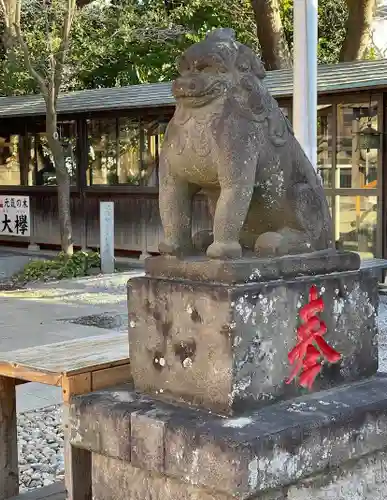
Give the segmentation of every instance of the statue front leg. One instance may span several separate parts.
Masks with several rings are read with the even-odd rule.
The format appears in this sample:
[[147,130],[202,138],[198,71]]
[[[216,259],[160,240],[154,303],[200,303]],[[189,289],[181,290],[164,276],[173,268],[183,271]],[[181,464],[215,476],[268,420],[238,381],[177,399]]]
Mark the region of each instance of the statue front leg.
[[195,186],[178,177],[168,174],[160,177],[159,194],[159,204],[160,214],[164,231],[164,240],[159,245],[159,253],[179,256],[192,254],[192,198],[199,189]]
[[[241,169],[234,166],[235,169],[230,177],[220,179],[221,191],[217,202],[214,219],[214,241],[207,250],[207,256],[211,258],[226,259],[240,258],[242,255],[242,249],[239,242],[240,232],[246,219],[254,189],[255,173],[255,162],[247,172],[249,164],[244,164]],[[242,170],[243,174],[238,176],[234,175],[241,172]]]

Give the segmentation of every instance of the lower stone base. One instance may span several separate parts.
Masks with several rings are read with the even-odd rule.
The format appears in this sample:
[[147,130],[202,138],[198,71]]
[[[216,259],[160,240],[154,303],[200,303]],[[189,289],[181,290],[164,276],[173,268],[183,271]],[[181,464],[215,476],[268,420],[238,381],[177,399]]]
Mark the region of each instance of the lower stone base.
[[[130,463],[96,454],[93,454],[93,500],[232,500],[236,498],[220,493],[213,492],[171,478],[134,467]],[[349,463],[326,474],[314,476],[289,487],[252,497],[251,500],[385,500],[387,496],[387,451],[382,451],[353,462]]]
[[380,375],[365,381],[304,396],[246,413],[235,418],[228,418],[208,412],[169,404],[137,393],[129,386],[89,394],[73,400],[70,409],[70,440],[72,446],[92,451],[93,500],[366,500],[384,500],[387,496],[387,375]]
[[349,463],[344,466],[339,468],[324,475],[311,477],[311,478],[287,489],[286,493],[278,493],[278,500],[379,500],[385,500],[387,497],[387,452],[383,451],[368,456],[362,459]]
[[92,474],[93,482],[93,500],[232,500],[232,497],[207,491],[202,488],[193,486],[162,475],[158,475],[139,468],[134,467],[129,463],[116,459],[109,458],[101,455],[93,454],[92,464],[93,464]]

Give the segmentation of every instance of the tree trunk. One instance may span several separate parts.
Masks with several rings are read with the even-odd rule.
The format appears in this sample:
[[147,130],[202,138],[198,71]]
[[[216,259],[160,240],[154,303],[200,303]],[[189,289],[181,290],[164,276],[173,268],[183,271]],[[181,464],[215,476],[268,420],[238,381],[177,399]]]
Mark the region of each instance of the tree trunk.
[[77,6],[81,8],[91,3],[92,3],[93,0],[77,0],[76,2]]
[[292,67],[292,61],[290,51],[286,41],[279,8],[280,0],[251,0],[251,4],[254,12],[256,22],[258,39],[261,47],[261,53],[263,62],[267,70],[274,70]]
[[56,113],[47,111],[46,120],[46,128],[47,140],[53,156],[55,166],[58,194],[58,213],[60,229],[61,247],[63,252],[70,256],[73,254],[72,228],[70,206],[70,177],[66,167],[63,148],[58,136],[57,129],[57,120]]
[[346,27],[346,35],[340,55],[340,61],[345,62],[357,60],[363,57],[365,52],[370,45],[371,41],[371,26],[375,10],[375,0],[347,0],[348,11],[349,11]]

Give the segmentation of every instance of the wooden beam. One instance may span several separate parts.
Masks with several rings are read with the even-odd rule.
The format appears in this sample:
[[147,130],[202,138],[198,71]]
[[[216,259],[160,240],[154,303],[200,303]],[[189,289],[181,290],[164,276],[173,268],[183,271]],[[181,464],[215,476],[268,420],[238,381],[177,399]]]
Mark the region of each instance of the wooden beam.
[[64,438],[64,449],[65,471],[65,483],[67,494],[67,500],[92,500],[91,453],[90,451],[72,446],[70,442],[69,415],[69,407],[66,402],[63,406]]
[[0,376],[0,500],[4,500],[10,497],[15,496],[19,493],[18,454],[17,441],[16,399],[15,381],[10,378]]
[[69,403],[72,396],[83,394],[91,392],[91,372],[85,373],[68,377],[63,375],[62,380],[62,390],[63,400],[65,404]]
[[127,364],[113,367],[92,372],[92,384],[91,391],[95,391],[118,385],[132,381],[130,365],[129,363]]
[[11,498],[7,500],[66,500],[66,491],[65,486],[63,481],[59,481],[61,482],[56,482],[48,486],[34,489]]

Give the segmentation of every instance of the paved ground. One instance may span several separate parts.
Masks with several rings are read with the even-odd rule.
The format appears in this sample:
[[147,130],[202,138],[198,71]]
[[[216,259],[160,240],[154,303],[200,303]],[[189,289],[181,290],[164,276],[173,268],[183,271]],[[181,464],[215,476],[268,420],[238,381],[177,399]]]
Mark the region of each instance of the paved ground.
[[[127,328],[126,303],[126,283],[130,277],[141,275],[141,271],[137,270],[101,277],[85,278],[38,285],[19,291],[0,291],[0,351],[5,351],[37,345],[57,342],[106,333],[105,327],[122,330]],[[57,403],[61,400],[60,389],[38,384],[25,384],[17,388],[17,411],[24,411]],[[76,319],[92,315],[87,325],[72,323]],[[96,324],[101,326],[92,326]]]

